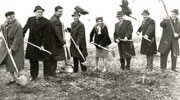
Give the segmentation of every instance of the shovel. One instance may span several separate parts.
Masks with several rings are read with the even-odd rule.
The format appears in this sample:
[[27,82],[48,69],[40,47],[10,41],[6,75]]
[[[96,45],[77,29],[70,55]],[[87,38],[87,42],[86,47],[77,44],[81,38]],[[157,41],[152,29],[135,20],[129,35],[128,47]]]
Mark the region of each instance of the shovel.
[[71,36],[70,34],[70,38],[75,46],[79,53],[83,59],[84,62],[80,63],[86,66],[87,64],[87,60],[86,62],[85,58],[80,50],[74,40]]
[[[71,56],[70,55],[70,54],[68,50],[67,46],[63,46],[65,55],[65,67],[61,68],[63,71],[63,72],[72,73],[73,71],[73,65],[69,64],[68,61],[67,55]],[[68,51],[68,55],[67,53]],[[70,56],[70,58],[71,58],[71,57]]]
[[25,42],[39,49],[40,50],[45,52],[51,55],[53,54],[49,51],[43,48],[43,49],[40,47],[30,42],[26,41]]
[[2,32],[2,37],[4,41],[6,47],[11,60],[14,67],[18,75],[18,79],[17,77],[16,82],[17,83],[20,85],[24,86],[28,83],[28,79],[23,75],[20,75],[19,70],[18,71],[17,66],[13,57],[8,46],[4,36]]
[[85,62],[85,59],[82,53],[75,42],[73,38],[70,36],[70,38],[75,46],[79,53]]
[[113,50],[108,49],[100,45],[93,42],[90,42],[93,44],[109,52],[111,52],[112,56],[115,57],[115,51]]
[[150,42],[152,42],[152,41],[144,36],[141,37]]

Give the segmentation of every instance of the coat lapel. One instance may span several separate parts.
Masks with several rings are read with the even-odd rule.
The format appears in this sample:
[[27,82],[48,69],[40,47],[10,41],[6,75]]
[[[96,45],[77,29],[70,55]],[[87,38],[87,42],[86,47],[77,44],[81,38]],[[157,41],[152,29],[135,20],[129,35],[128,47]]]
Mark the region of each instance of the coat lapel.
[[[4,40],[3,41],[0,46],[0,64],[3,62],[7,54],[7,49],[5,45]],[[2,34],[4,37],[7,42],[7,31],[5,26],[8,25],[6,23],[2,25]]]
[[176,19],[174,25],[175,31],[178,33],[180,30],[180,24],[178,19]]
[[125,20],[121,21],[123,22],[118,22],[117,26],[116,30],[117,28],[117,32],[120,32],[122,30],[123,26],[123,25],[125,22]]
[[146,21],[145,19],[145,22],[142,23],[142,27],[143,29],[148,26],[151,21],[149,17]]

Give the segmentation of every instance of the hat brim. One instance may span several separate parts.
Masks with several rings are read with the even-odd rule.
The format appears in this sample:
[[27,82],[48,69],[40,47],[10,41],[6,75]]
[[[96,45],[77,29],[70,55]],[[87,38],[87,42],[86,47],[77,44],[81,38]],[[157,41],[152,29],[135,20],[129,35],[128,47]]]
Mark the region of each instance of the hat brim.
[[74,15],[73,13],[72,17],[77,15],[78,16],[82,16],[80,14],[76,15],[78,14]]
[[36,12],[38,10],[42,10],[44,13],[45,9],[35,9],[34,12]]
[[125,15],[123,15],[118,15],[115,17],[121,17]]
[[142,15],[146,14],[149,15],[151,14],[149,12],[144,12],[140,14]]
[[174,11],[170,11],[172,12],[178,15],[179,15],[179,13]]

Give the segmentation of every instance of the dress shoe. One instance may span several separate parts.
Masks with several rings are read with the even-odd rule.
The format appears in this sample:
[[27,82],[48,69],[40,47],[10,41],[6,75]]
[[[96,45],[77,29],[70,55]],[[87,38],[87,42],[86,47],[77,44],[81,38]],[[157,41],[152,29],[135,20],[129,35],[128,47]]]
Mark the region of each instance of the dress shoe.
[[6,85],[11,85],[16,83],[16,81],[11,81]]
[[31,76],[30,81],[36,81],[37,79],[37,77],[32,77]]
[[125,66],[122,66],[120,67],[122,71],[123,70],[125,69]]
[[180,72],[176,70],[177,69],[172,69],[172,71],[176,72]]
[[107,69],[105,67],[102,71],[103,73],[107,71]]

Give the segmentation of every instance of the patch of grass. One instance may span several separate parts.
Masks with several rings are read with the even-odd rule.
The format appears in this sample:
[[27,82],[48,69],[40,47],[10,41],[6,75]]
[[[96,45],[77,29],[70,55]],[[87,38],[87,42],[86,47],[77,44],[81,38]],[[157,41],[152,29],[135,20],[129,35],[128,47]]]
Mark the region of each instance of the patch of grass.
[[[40,67],[39,78],[38,80],[30,83],[26,86],[22,87],[17,85],[5,86],[9,79],[9,77],[5,70],[1,68],[0,75],[0,100],[179,100],[178,97],[180,97],[180,74],[172,72],[168,69],[167,72],[161,73],[159,69],[159,57],[157,54],[154,58],[154,68],[152,73],[148,73],[145,68],[146,66],[146,60],[144,55],[139,54],[140,45],[139,42],[135,42],[136,50],[136,56],[132,58],[131,67],[131,71],[124,71],[120,70],[119,56],[118,51],[116,44],[114,44],[111,46],[115,51],[116,55],[114,59],[111,54],[107,60],[107,66],[108,72],[103,73],[101,72],[91,72],[95,65],[95,48],[92,48],[88,51],[89,55],[87,58],[88,64],[88,72],[84,73],[80,72],[76,74],[74,73],[57,73],[58,78],[54,78],[49,81],[50,85],[49,86],[43,85],[45,81],[43,79],[43,70],[42,63],[40,63]],[[28,60],[25,60],[25,68],[22,73],[29,77],[29,64]],[[58,63],[58,67],[64,66],[63,63]],[[178,60],[177,66],[180,66],[180,62]],[[103,65],[101,62],[100,64],[101,68]],[[168,67],[169,69],[170,64],[168,62]]]

